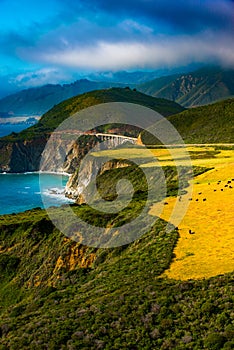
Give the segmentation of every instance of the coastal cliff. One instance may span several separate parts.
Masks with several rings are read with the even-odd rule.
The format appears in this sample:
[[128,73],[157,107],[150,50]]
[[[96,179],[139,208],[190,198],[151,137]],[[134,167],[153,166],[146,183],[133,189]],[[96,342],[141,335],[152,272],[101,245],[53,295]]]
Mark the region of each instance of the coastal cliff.
[[38,171],[40,165],[41,155],[45,147],[47,141],[46,137],[42,137],[29,140],[19,140],[15,142],[11,142],[2,140],[0,142],[0,172],[20,173],[21,172],[31,172]]
[[[178,113],[184,110],[181,106],[171,101],[155,98],[127,88],[114,88],[105,90],[94,91],[77,96],[62,102],[43,115],[38,123],[18,134],[14,133],[1,139],[0,140],[0,172],[19,172],[38,171],[40,164],[43,151],[50,136],[64,120],[84,109],[96,105],[105,103],[118,102],[136,103],[156,111],[166,116]],[[76,169],[81,158],[92,148],[96,141],[86,141],[85,139],[73,147],[67,144],[66,154],[63,171],[71,173]],[[110,124],[96,128],[93,132],[100,133],[115,133],[123,135],[137,138],[139,131],[135,126],[127,126],[123,123]],[[45,171],[55,171],[59,151],[63,152],[62,156],[64,156],[64,148],[59,145],[54,149],[54,154],[52,157],[52,152],[47,154],[47,159],[45,165]],[[94,117],[93,123],[96,122]],[[119,142],[115,139],[114,142]]]
[[72,140],[67,140],[60,137],[54,137],[57,139],[49,142],[45,148],[42,153],[42,158],[40,168],[41,171],[50,172],[65,172],[70,174],[74,173],[79,165],[82,158],[92,149],[96,146],[97,150],[99,148],[98,145],[100,142],[99,138],[94,135],[81,135],[76,141]]
[[101,141],[93,135],[94,136],[81,136],[76,142],[72,141],[65,141],[61,139],[57,139],[56,142],[50,142],[48,147],[47,145],[47,137],[36,138],[31,140],[25,140],[13,142],[1,141],[0,144],[0,172],[18,173],[39,171],[39,170],[47,172],[66,172],[72,174],[78,166],[80,161],[88,151]]
[[75,199],[78,204],[86,203],[86,201],[90,191],[89,186],[91,183],[95,185],[96,183],[96,176],[101,175],[106,171],[114,169],[128,167],[130,163],[126,160],[113,160],[103,161],[103,163],[100,167],[101,160],[91,155],[87,161],[86,160],[85,166],[81,170],[77,169],[75,173],[71,176],[66,186],[65,191],[65,195],[70,198]]

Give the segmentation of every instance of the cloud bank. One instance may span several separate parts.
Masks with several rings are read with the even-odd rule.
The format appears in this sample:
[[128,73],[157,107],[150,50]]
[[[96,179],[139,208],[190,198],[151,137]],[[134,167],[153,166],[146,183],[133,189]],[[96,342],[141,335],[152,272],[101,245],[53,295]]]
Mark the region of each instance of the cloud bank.
[[[39,7],[33,10],[33,3],[27,0],[23,0],[23,7],[18,12],[19,21],[12,17],[11,7],[17,4],[16,0],[1,0],[0,5],[0,13],[3,2],[5,12],[9,9],[7,26],[3,28],[0,40],[0,63],[4,66],[8,66],[9,71],[18,69],[16,81],[20,84],[35,84],[41,82],[58,81],[64,77],[74,75],[74,72],[93,71],[146,69],[155,69],[165,67],[176,67],[192,63],[217,64],[229,67],[234,67],[234,1],[228,0],[205,0],[201,1],[187,0],[179,0],[175,1],[167,0],[120,0],[116,1],[102,0],[53,0],[48,11],[46,1],[42,1]],[[19,80],[21,67],[25,70],[35,70],[39,72],[36,77],[26,73],[25,77]],[[32,19],[30,22],[30,11],[32,11]],[[3,13],[1,17],[8,15]]]
[[57,50],[50,52],[41,52],[37,57],[41,61],[47,63],[56,65],[88,70],[111,70],[134,69],[155,69],[159,67],[170,67],[189,64],[195,62],[197,63],[218,64],[229,67],[234,67],[234,51],[232,47],[232,39],[221,36],[217,39],[208,33],[200,36],[181,36],[168,38],[157,40],[152,40],[147,43],[131,41],[127,42],[118,42],[116,43],[101,41],[92,46],[74,47],[68,47],[62,50]]

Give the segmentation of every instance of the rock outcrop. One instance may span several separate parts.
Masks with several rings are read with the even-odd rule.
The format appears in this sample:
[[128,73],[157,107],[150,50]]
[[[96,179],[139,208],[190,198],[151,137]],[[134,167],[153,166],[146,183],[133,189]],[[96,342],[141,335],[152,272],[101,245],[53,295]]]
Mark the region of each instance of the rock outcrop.
[[71,140],[54,135],[47,144],[42,154],[42,158],[40,168],[41,171],[50,172],[65,172],[71,174],[73,174],[79,165],[81,160],[91,149],[95,148],[99,149],[98,144],[99,146],[100,140],[94,135],[81,135],[75,142],[73,138]]
[[95,148],[95,151],[102,149],[112,149],[117,147],[126,142],[130,142],[131,138],[115,135],[106,136],[106,134],[92,134],[77,135],[77,139],[73,136],[69,139],[68,135],[62,135],[58,133],[53,133],[50,139],[45,137],[35,138],[31,140],[20,140],[12,141],[0,140],[0,172],[6,172],[17,173],[41,171],[50,172],[65,172],[71,174],[73,174],[79,166],[81,160],[90,150]]
[[47,141],[45,137],[36,138],[31,140],[22,140],[14,142],[9,142],[1,140],[0,145],[0,172],[9,172],[14,173],[27,172],[31,172],[38,171],[40,166],[41,155],[45,147]]
[[3,140],[0,141],[0,172],[18,173],[39,171],[39,170],[47,172],[66,172],[72,174],[79,165],[80,160],[94,147],[101,141],[94,135],[82,135],[76,142],[62,139],[63,138],[58,138],[54,141],[47,143],[48,139],[45,137],[36,138],[31,140],[25,140],[12,142]]
[[106,161],[101,159],[93,156],[90,156],[88,160],[86,161],[84,166],[76,171],[70,178],[66,186],[65,191],[66,196],[70,198],[75,199],[78,204],[86,203],[87,197],[91,194],[88,192],[92,191],[92,187],[89,187],[92,183],[95,187],[96,179],[97,175],[101,175],[106,171],[113,169],[126,167],[129,166],[129,162],[126,160],[116,160],[112,159]]

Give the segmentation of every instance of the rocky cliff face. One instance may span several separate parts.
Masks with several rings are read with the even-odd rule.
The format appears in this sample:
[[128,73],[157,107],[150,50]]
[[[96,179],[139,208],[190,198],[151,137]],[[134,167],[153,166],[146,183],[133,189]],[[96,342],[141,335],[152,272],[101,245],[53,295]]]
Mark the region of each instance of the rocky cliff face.
[[106,171],[113,169],[126,167],[129,166],[129,162],[122,160],[111,160],[105,161],[104,159],[102,164],[102,159],[94,157],[95,156],[90,156],[88,160],[85,162],[85,166],[75,172],[70,178],[66,186],[65,191],[66,196],[70,198],[75,199],[78,204],[86,203],[87,198],[90,194],[90,191],[92,191],[92,187],[88,187],[92,184],[95,187],[97,175],[100,175]]
[[81,135],[74,143],[74,136],[69,139],[68,135],[61,135],[54,133],[51,138],[42,137],[29,140],[12,141],[0,140],[0,172],[8,172],[15,173],[40,171],[51,172],[65,172],[71,174],[73,174],[79,166],[81,160],[89,151],[95,147],[95,151],[102,149],[112,149],[127,141],[125,139],[117,138],[111,138],[102,143],[102,139],[94,135]]
[[96,151],[103,149],[113,149],[126,140],[116,138],[110,139],[102,143],[100,138],[94,135],[81,135],[74,143],[73,139],[65,138],[55,134],[53,139],[39,138],[28,141],[7,142],[2,140],[0,143],[0,172],[9,172],[13,173],[41,171],[48,172],[64,172],[72,174],[67,184],[65,191],[66,196],[76,200],[80,204],[86,202],[87,197],[92,192],[92,188],[87,188],[91,184],[95,184],[95,180],[98,174],[102,174],[104,171],[116,168],[125,167],[129,165],[126,161],[108,160],[103,160],[99,157],[89,155],[84,166],[80,168],[81,161],[89,151],[93,149]]
[[24,140],[20,141],[12,142],[0,141],[0,172],[10,172],[14,173],[21,172],[29,172],[38,171],[40,165],[41,155],[43,151],[47,141],[45,137],[39,138],[27,141]]
[[92,149],[99,144],[100,140],[94,135],[83,135],[79,137],[76,141],[70,140],[62,137],[58,137],[55,135],[47,144],[45,149],[43,150],[40,170],[50,172],[66,172],[70,174],[73,174],[79,165],[82,158]]
[[40,170],[50,172],[67,172],[72,174],[78,166],[80,161],[88,151],[101,141],[94,135],[92,136],[81,136],[76,142],[62,139],[58,137],[48,145],[46,136],[30,140],[15,141],[15,142],[0,140],[0,172],[8,172],[15,173],[39,171]]

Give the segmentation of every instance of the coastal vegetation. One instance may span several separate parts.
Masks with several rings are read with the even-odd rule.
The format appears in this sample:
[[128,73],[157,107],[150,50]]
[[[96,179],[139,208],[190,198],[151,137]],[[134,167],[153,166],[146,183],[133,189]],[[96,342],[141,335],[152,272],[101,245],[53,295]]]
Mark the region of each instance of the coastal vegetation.
[[[136,218],[143,209],[150,189],[144,176],[146,169],[153,180],[158,181],[162,170],[165,177],[167,190],[166,199],[160,191],[148,213],[156,220],[150,229],[131,243],[114,248],[103,248],[89,247],[82,244],[83,232],[79,232],[75,241],[64,235],[52,223],[46,211],[38,208],[17,214],[0,216],[0,295],[0,350],[37,349],[117,349],[162,349],[196,349],[232,349],[234,345],[233,282],[234,278],[232,257],[233,251],[232,208],[234,183],[232,172],[234,160],[233,147],[227,144],[221,145],[186,146],[191,158],[191,165],[185,158],[181,147],[173,147],[173,159],[169,148],[157,146],[143,133],[140,138],[150,148],[121,146],[117,149],[91,153],[93,159],[107,155],[111,161],[131,159],[125,167],[109,169],[99,173],[95,184],[102,198],[110,203],[117,198],[116,186],[120,179],[128,180],[133,186],[134,194],[128,206],[116,214],[98,212],[85,203],[51,209],[61,218],[69,207],[76,216],[94,227],[115,228],[118,234],[118,228]],[[37,150],[38,160],[41,154],[38,144],[42,147],[50,134],[65,118],[86,107],[100,103],[117,101],[139,103],[164,113],[178,130],[187,142],[200,143],[231,142],[233,111],[233,99],[183,112],[181,107],[165,100],[158,100],[129,89],[116,89],[97,91],[73,98],[56,106],[42,117],[38,124],[19,134],[13,134],[0,141],[2,145],[26,146],[28,141],[37,140],[39,144],[32,142],[32,155]],[[187,198],[188,211],[178,226],[170,218],[176,199],[187,197],[191,183],[191,172],[194,173],[193,185],[195,191]],[[2,148],[0,161],[5,163],[11,156],[12,148]],[[178,193],[178,169],[183,173],[183,183]],[[136,129],[128,130],[116,125],[120,132],[136,135]],[[162,213],[158,219],[157,205],[163,205]],[[88,136],[84,136],[82,147],[88,144]],[[74,162],[72,172],[79,167],[79,163]],[[139,167],[134,163],[138,158],[142,161]],[[97,131],[108,131],[111,125]],[[137,234],[140,227],[134,227]],[[168,233],[168,220],[171,228]],[[152,157],[148,156],[150,150]]]
[[[180,227],[174,229],[170,232],[166,231],[167,222],[158,218],[150,230],[134,242],[117,248],[95,248],[87,247],[66,237],[53,226],[45,211],[38,208],[15,215],[0,216],[1,252],[0,257],[1,284],[0,321],[1,349],[78,349],[153,349],[232,349],[234,344],[233,311],[233,272],[226,273],[219,271],[209,278],[196,277],[189,259],[193,258],[199,263],[200,256],[189,247],[187,251],[181,250],[182,257],[178,256],[178,249],[186,240],[192,244],[189,233],[183,234]],[[115,196],[115,185],[119,178],[127,178],[134,186],[134,197],[129,206],[114,217],[108,214],[100,215],[86,204],[70,206],[74,213],[91,224],[103,227],[116,227],[130,218],[134,218],[145,204],[145,200],[148,189],[142,172],[133,165],[124,168],[108,170],[98,176],[97,182],[100,193],[106,200],[113,200]],[[231,151],[224,150],[215,152],[213,148],[207,149],[198,148],[195,158],[195,148],[190,147],[195,162],[201,162],[202,167],[194,167],[195,184],[213,187],[220,179],[224,184],[226,171],[216,172],[215,165],[218,158],[220,164],[226,159],[227,151],[231,157]],[[166,210],[171,208],[173,197],[178,191],[177,171],[165,156],[166,150],[155,149],[167,179],[168,194]],[[191,274],[185,274],[183,279],[177,274],[174,265],[178,261],[187,264]],[[66,205],[53,210],[63,213],[66,209]],[[196,230],[195,236],[201,235],[191,222],[191,228]],[[217,255],[219,244],[224,244],[215,239]],[[198,209],[201,213],[203,200]],[[152,167],[156,173],[158,168]],[[107,187],[113,191],[107,192]],[[198,196],[196,188],[194,195]]]
[[[234,125],[233,126],[234,109],[234,100],[233,98],[205,106],[199,107],[186,110],[181,113],[171,116],[168,119],[177,130],[181,136],[185,143],[191,144],[228,143],[233,143]],[[147,132],[143,131],[141,135],[141,139],[144,144],[151,145],[157,144],[160,142]]]

